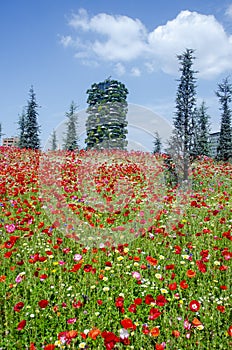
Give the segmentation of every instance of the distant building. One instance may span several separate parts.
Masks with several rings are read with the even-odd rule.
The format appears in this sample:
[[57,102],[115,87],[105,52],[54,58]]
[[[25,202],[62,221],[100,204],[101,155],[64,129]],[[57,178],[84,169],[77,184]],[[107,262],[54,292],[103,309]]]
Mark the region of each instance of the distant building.
[[209,137],[210,143],[210,156],[213,158],[215,158],[217,154],[217,150],[219,143],[220,132],[213,132],[215,133],[211,133]]
[[2,146],[7,147],[17,147],[19,140],[19,138],[17,137],[10,137],[8,138],[3,138],[2,142]]

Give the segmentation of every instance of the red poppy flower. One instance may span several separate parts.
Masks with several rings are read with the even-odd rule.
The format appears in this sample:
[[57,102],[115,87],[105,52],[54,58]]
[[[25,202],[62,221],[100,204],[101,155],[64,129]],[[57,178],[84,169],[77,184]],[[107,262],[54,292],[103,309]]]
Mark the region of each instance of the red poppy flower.
[[173,330],[172,333],[173,336],[177,338],[180,336],[180,332],[177,330]]
[[220,288],[222,290],[227,290],[229,288],[227,286],[223,285],[221,285]]
[[49,344],[45,346],[44,349],[45,350],[54,350],[56,346],[53,344]]
[[150,265],[155,266],[157,265],[158,261],[158,260],[150,256],[147,256],[146,259]]
[[155,300],[157,306],[163,306],[167,303],[168,303],[167,299],[162,295],[158,295],[156,298],[156,302]]
[[227,332],[229,336],[232,336],[232,326],[230,326]]
[[71,270],[68,271],[70,272],[76,272],[81,268],[82,264],[80,263],[76,264],[74,264]]
[[76,330],[69,330],[71,331],[66,331],[66,338],[69,340],[77,337],[78,333]]
[[175,250],[175,254],[181,254],[181,252],[182,248],[180,246],[176,245],[174,246]]
[[186,280],[182,280],[180,283],[180,287],[183,289],[187,289],[188,287],[188,283],[187,285]]
[[147,325],[143,325],[142,328],[142,333],[145,334],[149,334],[150,332],[150,331]]
[[26,325],[26,320],[21,320],[23,321],[20,321],[17,327],[17,330],[21,331],[22,330],[23,330]]
[[190,269],[190,270],[187,271],[186,274],[188,278],[192,278],[196,276],[196,272]]
[[149,304],[148,305],[152,303],[152,302],[156,302],[155,301],[152,295],[151,294],[147,294],[149,295],[146,295],[145,300],[145,304]]
[[161,344],[156,344],[155,347],[156,350],[164,350],[165,349],[165,345]]
[[91,272],[92,268],[92,265],[88,264],[87,263],[84,267],[84,271],[87,272]]
[[96,340],[96,339],[101,333],[101,331],[99,329],[95,328],[91,330],[90,330],[88,334],[89,337],[95,340]]
[[128,308],[128,311],[132,313],[136,313],[136,305],[135,304],[131,304]]
[[118,308],[119,308],[123,307],[124,303],[124,298],[122,297],[118,297],[115,302],[115,306]]
[[166,265],[165,268],[167,270],[172,270],[176,267],[175,266],[174,264],[169,264],[171,265]]
[[219,305],[217,306],[217,310],[221,312],[222,313],[226,312],[225,311],[225,306]]
[[199,271],[203,273],[206,273],[207,269],[206,265],[201,261],[203,260],[197,260],[196,263],[197,266]]
[[175,282],[170,284],[169,283],[168,288],[171,290],[176,290],[177,288],[177,283]]
[[160,309],[155,308],[151,308],[149,312],[149,320],[154,320],[160,316],[161,314],[162,313],[158,310]]
[[43,274],[39,276],[40,280],[42,281],[46,279],[47,277],[48,279],[48,275],[47,274]]
[[38,304],[42,309],[47,307],[48,303],[48,300],[44,299],[42,301],[41,299],[38,303]]
[[131,319],[127,318],[121,321],[121,323],[122,327],[126,329],[136,329],[136,327],[133,323]]
[[191,311],[196,312],[200,309],[200,304],[197,300],[193,300],[189,303],[189,307]]
[[11,241],[6,241],[8,242],[5,242],[4,246],[6,249],[10,249],[14,246],[15,242]]
[[14,310],[15,312],[19,312],[24,306],[24,303],[22,302],[20,302],[14,305]]
[[114,333],[106,331],[105,331],[101,333],[101,335],[104,339],[104,344],[107,350],[109,350],[113,349],[116,343],[119,342],[120,342],[120,338],[115,335]]
[[0,278],[0,282],[5,282],[6,278],[6,276],[5,275],[1,275]]
[[160,331],[158,327],[155,327],[151,329],[150,334],[154,337],[155,337],[159,336],[160,332]]
[[134,299],[134,304],[138,305],[142,304],[142,298],[138,298]]
[[10,258],[13,252],[14,251],[8,251],[10,252],[6,252],[4,255],[5,258]]

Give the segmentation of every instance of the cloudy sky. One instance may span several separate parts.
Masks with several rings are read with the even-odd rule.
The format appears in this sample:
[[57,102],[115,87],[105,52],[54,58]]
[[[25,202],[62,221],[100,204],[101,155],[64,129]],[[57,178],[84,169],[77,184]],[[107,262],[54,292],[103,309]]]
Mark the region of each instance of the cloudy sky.
[[76,102],[80,112],[86,108],[87,90],[92,83],[103,81],[109,76],[124,83],[129,91],[128,102],[149,109],[171,124],[175,108],[175,98],[179,75],[177,55],[181,54],[187,47],[195,50],[194,68],[197,72],[197,92],[198,104],[205,100],[211,120],[212,131],[217,131],[220,123],[220,111],[215,92],[219,83],[232,72],[232,0],[165,0],[159,1],[139,0],[9,0],[0,3],[0,84],[1,108],[0,121],[6,136],[17,135],[17,120],[27,102],[29,89],[33,84],[39,106],[39,122],[41,126],[41,138],[44,143],[48,136],[63,120],[72,100]]

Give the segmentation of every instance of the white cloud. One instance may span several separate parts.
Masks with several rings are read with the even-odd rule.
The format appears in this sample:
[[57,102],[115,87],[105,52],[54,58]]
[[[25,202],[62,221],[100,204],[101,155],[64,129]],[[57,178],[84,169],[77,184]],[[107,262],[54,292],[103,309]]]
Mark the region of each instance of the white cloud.
[[95,37],[90,44],[93,53],[100,58],[107,61],[116,61],[120,60],[125,61],[129,61],[139,57],[146,48],[146,44],[147,32],[145,26],[137,19],[133,19],[126,16],[114,16],[103,13],[97,15],[89,18],[86,10],[80,8],[78,14],[74,14],[69,22],[69,25],[77,30],[83,30],[84,32],[88,32]]
[[118,76],[120,76],[124,75],[126,71],[125,66],[121,63],[120,62],[116,64],[114,68],[114,70]]
[[[85,9],[80,9],[78,13],[73,15],[68,24],[77,31],[78,38],[69,35],[61,38],[62,45],[66,47],[69,46],[75,48],[77,58],[88,57],[97,61],[116,62],[115,68],[119,75],[125,73],[124,63],[131,64],[130,70],[131,74],[137,76],[141,75],[139,67],[134,68],[133,63],[144,65],[150,74],[154,71],[161,70],[169,74],[178,74],[178,65],[177,54],[183,53],[186,48],[194,49],[197,58],[195,62],[195,69],[199,71],[199,76],[206,78],[216,77],[215,76],[232,68],[232,37],[227,34],[221,24],[217,21],[213,15],[205,15],[189,11],[182,11],[173,19],[169,21],[164,25],[156,27],[153,31],[149,32],[143,23],[138,19],[134,19],[127,16],[115,15],[111,15],[103,13],[90,17]],[[227,10],[228,14],[232,13],[232,4]]]
[[195,54],[197,58],[196,63],[196,69],[199,70],[199,76],[208,77],[215,76],[224,70],[232,68],[232,63],[231,59],[232,53],[231,37],[226,34],[221,24],[211,15],[203,15],[196,12],[182,11],[174,20],[168,21],[166,25],[157,27],[153,32],[149,33],[148,39],[149,41],[149,46],[152,52],[155,51],[155,56],[160,59],[159,63],[162,70],[168,73],[176,73],[178,63],[176,57],[176,53],[182,53],[187,48],[191,48],[196,50]]
[[149,62],[145,62],[145,67],[148,73],[153,73],[155,70],[155,63]]
[[78,14],[73,14],[73,15],[70,21],[69,20],[69,25],[72,27],[77,29],[80,28],[83,30],[88,30],[89,28],[89,20],[87,11],[85,9],[81,8],[80,10],[79,8]]
[[232,18],[232,4],[230,4],[227,8],[225,13],[228,17]]
[[132,67],[131,71],[131,75],[137,77],[138,77],[142,74],[141,73],[140,69],[136,67]]
[[71,36],[67,35],[69,36],[61,36],[60,39],[60,43],[65,47],[72,46],[74,42]]

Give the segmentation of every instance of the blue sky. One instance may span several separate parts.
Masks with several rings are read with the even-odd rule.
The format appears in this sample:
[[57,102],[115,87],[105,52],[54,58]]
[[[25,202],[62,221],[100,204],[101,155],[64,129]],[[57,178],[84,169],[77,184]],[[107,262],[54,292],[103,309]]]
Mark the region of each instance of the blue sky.
[[0,121],[6,136],[16,135],[18,117],[27,102],[29,89],[33,84],[38,104],[40,105],[38,121],[41,126],[41,139],[43,144],[49,135],[64,119],[72,100],[76,102],[80,111],[85,109],[87,97],[86,90],[95,82],[103,81],[109,76],[124,83],[129,91],[128,102],[148,108],[171,123],[175,107],[175,99],[179,76],[177,56],[187,48],[195,49],[194,69],[198,70],[197,79],[197,97],[199,102],[205,100],[211,120],[212,131],[218,130],[220,122],[220,111],[215,92],[219,83],[232,72],[232,1],[214,0],[165,0],[159,1],[141,0],[81,0],[7,0],[0,3],[0,84],[1,108]]

